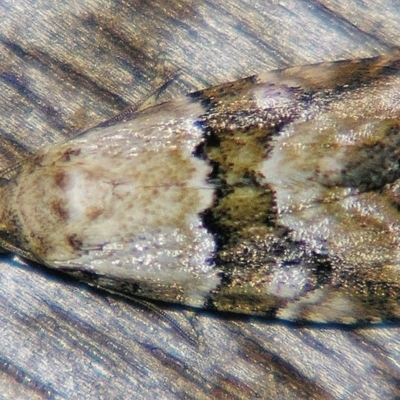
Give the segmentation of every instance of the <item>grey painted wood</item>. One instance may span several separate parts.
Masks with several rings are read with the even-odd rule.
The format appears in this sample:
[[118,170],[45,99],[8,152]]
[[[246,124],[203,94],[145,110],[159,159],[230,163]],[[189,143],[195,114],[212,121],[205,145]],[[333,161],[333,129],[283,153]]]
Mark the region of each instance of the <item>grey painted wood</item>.
[[[63,140],[116,114],[131,104],[139,104],[164,81],[174,77],[158,101],[175,97],[183,93],[272,68],[295,64],[377,55],[399,45],[400,5],[390,0],[373,1],[231,0],[223,1],[132,1],[95,0],[56,2],[51,1],[3,0],[0,5],[0,167],[5,169],[47,143]],[[7,399],[247,399],[251,398],[298,399],[305,398],[370,399],[399,397],[400,359],[400,330],[398,326],[367,327],[355,329],[313,326],[302,327],[252,318],[222,315],[165,307],[158,311],[86,286],[10,255],[0,257],[0,397]]]

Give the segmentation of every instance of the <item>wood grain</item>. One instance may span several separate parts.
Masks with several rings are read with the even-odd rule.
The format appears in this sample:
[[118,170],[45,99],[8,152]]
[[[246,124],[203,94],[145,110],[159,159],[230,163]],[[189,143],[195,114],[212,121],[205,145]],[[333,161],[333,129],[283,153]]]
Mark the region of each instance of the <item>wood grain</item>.
[[[378,55],[399,44],[400,5],[389,0],[339,1],[258,0],[196,1],[94,0],[61,2],[16,0],[4,0],[0,5],[1,20],[0,33],[0,167],[4,170],[45,144],[66,139],[117,114],[129,105],[142,103],[154,89],[174,75],[157,101],[163,101],[187,92],[277,67],[304,63]],[[0,260],[0,397],[7,399],[150,399],[272,399],[367,399],[400,397],[400,330],[398,326],[361,327],[354,329],[331,326],[296,326],[258,319],[197,312],[164,306],[150,307],[104,293],[9,255],[3,255]]]

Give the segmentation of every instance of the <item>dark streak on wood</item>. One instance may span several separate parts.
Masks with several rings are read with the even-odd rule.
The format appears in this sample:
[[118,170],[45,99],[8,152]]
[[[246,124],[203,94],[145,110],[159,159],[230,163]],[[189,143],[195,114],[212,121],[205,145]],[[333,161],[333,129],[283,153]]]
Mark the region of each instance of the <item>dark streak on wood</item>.
[[[12,386],[31,399],[79,396],[83,398],[120,398],[140,388],[144,392],[134,392],[139,400],[161,390],[172,398],[304,398],[327,399],[350,393],[346,377],[336,377],[342,363],[350,367],[356,365],[350,355],[343,359],[314,338],[301,336],[303,353],[310,352],[313,345],[339,369],[331,371],[333,381],[341,378],[342,390],[340,394],[325,381],[317,375],[319,362],[312,366],[316,372],[316,379],[309,379],[300,367],[277,355],[281,346],[296,346],[296,342],[275,342],[275,353],[267,348],[267,338],[249,329],[233,333],[232,322],[216,316],[199,315],[199,319],[207,333],[223,335],[229,349],[228,360],[239,360],[259,377],[259,384],[252,385],[237,378],[232,365],[221,364],[208,341],[205,346],[209,353],[188,349],[180,334],[170,335],[171,328],[160,328],[160,317],[117,297],[118,313],[111,312],[103,292],[91,290],[39,268],[16,267],[11,259],[4,259],[0,268],[1,340],[11,343],[0,350],[1,387]],[[261,68],[254,60],[274,61],[280,66],[288,61],[304,61],[309,55],[300,60],[298,48],[299,34],[294,31],[288,43],[284,42],[273,18],[265,19],[268,29],[260,33],[251,26],[252,17],[245,2],[228,1],[237,8],[225,8],[215,1],[190,2],[186,1],[153,2],[143,1],[115,3],[114,23],[103,17],[102,2],[97,2],[97,13],[80,14],[81,25],[92,26],[92,32],[119,51],[124,64],[135,78],[153,77],[159,49],[138,40],[130,39],[119,25],[119,21],[142,13],[145,27],[136,26],[144,39],[161,38],[173,49],[179,49],[184,55],[194,45],[197,55],[190,61],[194,67],[180,83],[181,87],[195,89],[217,83],[214,79],[226,80],[219,58],[225,53],[215,50],[215,58],[210,57],[211,51],[200,46],[226,36],[229,40],[218,47],[240,40],[240,30],[250,43],[261,45],[258,54],[249,53],[250,47],[242,49],[242,57],[232,56],[231,64],[242,63],[246,74]],[[25,20],[19,36],[6,36],[5,23],[0,29],[0,44],[16,56],[21,72],[35,65],[51,77],[56,76],[66,86],[82,87],[93,93],[94,103],[107,105],[108,111],[103,120],[125,108],[128,103],[118,90],[104,87],[102,80],[92,79],[86,71],[50,51],[52,43],[43,44],[39,39],[36,49],[22,35],[26,28]],[[360,331],[351,331],[348,335],[354,340],[354,350],[378,361],[370,367],[370,374],[357,377],[360,382],[357,395],[376,395],[377,385],[389,397],[399,397],[400,372],[389,356],[389,350],[398,345],[398,335],[390,335],[390,342],[373,342]],[[359,21],[353,21],[328,2],[315,1],[306,3],[315,9],[315,20],[308,20],[301,37],[318,29],[319,18],[328,18],[353,45],[381,52],[393,45],[394,37],[384,36],[377,21],[376,31],[368,32],[361,28]],[[61,111],[66,104],[54,104],[51,92],[45,100],[27,86],[22,76],[2,64],[2,82],[12,88],[54,128],[49,137],[56,131],[71,134],[88,127],[87,122],[64,120]],[[11,163],[20,159],[31,147],[14,138],[15,132],[6,131],[0,121],[0,149],[4,160]],[[333,41],[321,33],[320,46],[332,57],[343,57],[341,40]],[[290,21],[299,15],[304,2],[289,2],[285,6],[298,7],[296,12],[288,10],[284,21],[291,30]],[[38,366],[46,357],[57,365],[57,374],[52,375],[54,367],[50,365],[48,374],[40,373]],[[269,16],[276,8],[275,2],[255,2]],[[45,13],[37,12],[35,17],[45,24],[52,25],[60,20],[45,21]],[[83,384],[81,376],[91,368],[96,371]],[[264,332],[273,332],[269,325],[253,323]],[[73,393],[64,383],[62,378],[74,380]],[[326,330],[322,334],[334,339],[338,332]],[[215,77],[198,72],[208,68],[214,71]],[[237,28],[233,37],[226,34],[230,25]],[[383,0],[379,6],[383,16],[387,5]],[[171,35],[179,28],[187,37]],[[179,66],[186,61],[184,57],[172,61]],[[226,18],[229,22],[212,19],[213,15]],[[22,0],[16,0],[19,6],[29,11]],[[245,328],[246,319],[236,323]],[[201,14],[200,9],[208,12],[207,19]],[[24,107],[17,104],[15,108],[17,113]],[[26,350],[21,352],[21,336]],[[318,51],[311,43],[310,53]],[[27,131],[27,138],[38,133]],[[269,376],[275,377],[273,385],[268,380]],[[73,27],[69,27],[71,35],[75,35]],[[199,43],[207,32],[207,40]],[[378,15],[369,15],[372,22]],[[5,18],[12,17],[8,9]],[[96,4],[89,1],[84,6]]]

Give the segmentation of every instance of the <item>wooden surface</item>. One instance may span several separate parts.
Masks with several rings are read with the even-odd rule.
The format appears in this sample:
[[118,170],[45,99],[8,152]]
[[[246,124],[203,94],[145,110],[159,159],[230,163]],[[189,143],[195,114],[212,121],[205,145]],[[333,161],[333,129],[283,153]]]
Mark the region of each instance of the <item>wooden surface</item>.
[[[2,0],[0,6],[0,168],[5,169],[47,143],[63,140],[116,114],[129,105],[142,103],[156,87],[173,77],[160,96],[160,101],[191,91],[273,68],[305,63],[367,56],[381,54],[400,44],[400,3],[387,0],[319,1],[231,0],[223,1],[69,0],[65,2],[16,0]],[[400,397],[400,326],[385,326],[350,329],[330,326],[298,326],[253,318],[226,316],[165,307],[158,311],[91,288],[10,255],[0,257],[0,399],[285,399],[392,399]]]

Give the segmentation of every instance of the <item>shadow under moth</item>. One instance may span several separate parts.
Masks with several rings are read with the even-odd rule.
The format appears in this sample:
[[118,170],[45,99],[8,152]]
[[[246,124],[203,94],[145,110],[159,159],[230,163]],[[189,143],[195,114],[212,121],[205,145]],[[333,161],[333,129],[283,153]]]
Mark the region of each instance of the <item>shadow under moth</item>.
[[355,323],[399,319],[400,312],[400,53],[375,58],[310,65],[273,71],[193,93],[183,98],[136,112],[126,113],[79,135],[73,140],[41,149],[27,161],[14,168],[11,177],[0,189],[0,246],[51,268],[66,272],[92,285],[126,295],[210,309],[300,321]]

